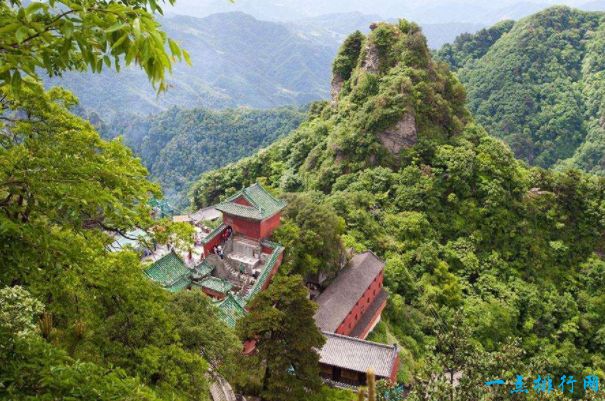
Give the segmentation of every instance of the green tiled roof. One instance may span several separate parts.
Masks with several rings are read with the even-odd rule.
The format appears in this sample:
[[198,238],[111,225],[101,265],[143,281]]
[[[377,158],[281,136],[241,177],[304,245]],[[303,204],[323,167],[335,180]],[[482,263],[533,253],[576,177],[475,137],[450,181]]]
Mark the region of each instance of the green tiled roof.
[[201,240],[202,243],[205,244],[207,243],[226,228],[227,227],[225,224],[221,224],[221,225],[212,230],[206,237]]
[[198,285],[198,283],[195,284],[198,286],[204,287],[217,292],[225,294],[230,291],[234,287],[231,283],[225,280],[215,277],[210,276],[201,281]]
[[174,283],[170,285],[165,287],[168,291],[175,293],[180,291],[188,287],[191,283],[189,276],[183,276]]
[[235,327],[237,320],[242,317],[246,314],[242,301],[236,296],[231,293],[228,293],[225,299],[216,303],[219,311],[219,316],[227,325],[231,327]]
[[171,252],[155,262],[148,268],[144,272],[147,277],[160,284],[165,288],[173,292],[178,291],[188,286],[190,282],[189,276],[190,271],[180,258],[173,252]]
[[284,247],[278,244],[267,241],[266,244],[272,244],[269,246],[274,246],[273,251],[267,260],[263,269],[257,280],[254,284],[252,288],[245,297],[246,302],[250,301],[262,288],[268,279],[271,271],[275,265],[280,255],[284,250]]
[[199,274],[200,274],[201,277],[204,277],[210,274],[214,269],[214,267],[205,260],[199,264],[195,267],[195,272]]
[[[221,203],[215,206],[216,209],[226,213],[256,220],[263,220],[274,215],[286,206],[286,202],[274,197],[258,184],[255,184],[240,191]],[[252,206],[241,205],[234,202],[238,197],[244,197]]]

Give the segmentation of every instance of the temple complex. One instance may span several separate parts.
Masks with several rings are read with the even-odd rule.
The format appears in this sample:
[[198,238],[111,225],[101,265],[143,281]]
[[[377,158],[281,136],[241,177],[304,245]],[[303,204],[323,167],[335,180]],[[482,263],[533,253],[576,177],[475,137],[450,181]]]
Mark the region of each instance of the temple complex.
[[[200,290],[213,299],[222,320],[231,327],[247,313],[246,306],[255,295],[267,288],[282,262],[284,247],[270,240],[272,233],[280,226],[281,212],[287,204],[282,200],[276,199],[257,183],[238,192],[221,203],[190,214],[173,217],[174,221],[191,223],[196,229],[194,243],[186,254],[179,254],[175,249],[168,247],[161,248],[143,258],[151,264],[145,271],[145,275],[169,291]],[[384,262],[369,251],[354,256],[346,267],[342,269],[333,281],[315,300],[319,306],[314,319],[326,338],[326,343],[319,353],[322,378],[329,384],[346,387],[364,385],[367,369],[373,369],[378,379],[396,380],[399,363],[397,346],[364,341],[379,321],[387,300],[387,294],[383,287]],[[244,353],[254,352],[255,341],[246,342]],[[210,220],[216,221],[219,225],[211,231],[203,225]]]
[[190,252],[181,259],[174,249],[158,258],[145,270],[145,275],[171,292],[176,292],[185,289],[199,289],[215,300],[224,321],[233,327],[236,320],[245,313],[245,305],[259,292],[266,288],[277,271],[282,261],[284,248],[268,239],[275,228],[279,227],[281,210],[287,205],[284,201],[276,199],[259,185],[256,184],[242,190],[213,208],[207,208],[193,214],[179,217],[177,221],[185,221],[195,225],[201,224],[200,215],[215,217],[217,212],[222,213],[223,221],[218,227],[208,233],[201,234],[199,230],[196,234],[197,238]]

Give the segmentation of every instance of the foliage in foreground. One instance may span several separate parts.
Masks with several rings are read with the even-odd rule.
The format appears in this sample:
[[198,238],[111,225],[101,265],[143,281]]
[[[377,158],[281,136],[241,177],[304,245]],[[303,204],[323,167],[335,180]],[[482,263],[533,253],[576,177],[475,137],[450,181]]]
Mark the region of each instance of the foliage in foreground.
[[238,322],[238,333],[242,341],[256,341],[256,349],[253,355],[249,356],[241,381],[247,394],[258,393],[263,401],[280,401],[286,399],[301,399],[320,390],[321,382],[319,375],[319,357],[317,351],[324,344],[325,339],[315,324],[313,317],[317,305],[308,299],[308,292],[302,281],[302,277],[297,275],[278,275],[267,289],[256,296],[250,305],[248,314]]
[[[0,124],[0,334],[0,398],[19,400],[206,400],[208,384],[205,375],[209,361],[228,374],[235,337],[217,318],[204,297],[186,304],[144,278],[138,256],[131,252],[110,253],[107,248],[114,238],[136,227],[147,229],[151,226],[149,199],[160,192],[147,178],[147,171],[120,140],[104,141],[89,123],[68,112],[76,100],[60,87],[45,92],[34,70],[44,70],[51,75],[88,68],[99,72],[103,63],[114,68],[119,60],[141,66],[159,89],[163,88],[165,75],[175,57],[185,56],[174,42],[169,42],[147,10],[159,11],[157,1],[77,1],[22,2],[16,1],[0,2]],[[219,335],[229,345],[219,350],[209,334]],[[197,313],[182,324],[191,308]],[[203,349],[208,360],[199,355]]]

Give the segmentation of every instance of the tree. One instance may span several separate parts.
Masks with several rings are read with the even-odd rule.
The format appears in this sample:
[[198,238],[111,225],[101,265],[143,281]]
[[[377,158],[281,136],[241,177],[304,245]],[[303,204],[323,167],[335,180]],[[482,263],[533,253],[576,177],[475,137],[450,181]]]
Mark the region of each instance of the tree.
[[176,328],[184,347],[191,352],[200,352],[213,368],[228,378],[236,374],[237,370],[237,358],[241,351],[241,344],[234,332],[230,329],[218,318],[216,306],[212,305],[208,297],[200,291],[183,291],[175,295],[171,303],[171,309],[175,315]]
[[[3,28],[0,34],[0,63],[3,67],[0,73],[0,87],[6,88],[9,83],[13,90],[18,90],[23,82],[29,86],[31,81],[22,81],[26,75],[38,81],[37,69],[44,71],[51,76],[60,75],[64,72],[72,70],[100,72],[103,67],[120,69],[121,64],[128,66],[133,63],[139,66],[146,72],[152,83],[160,89],[166,89],[165,73],[170,70],[174,59],[189,58],[188,54],[162,32],[152,13],[162,11],[158,1],[152,0],[60,0],[24,2],[20,0],[10,0],[0,3],[0,24]],[[161,3],[173,4],[175,0],[162,0]]]
[[299,274],[305,276],[321,273],[334,273],[339,269],[341,260],[343,256],[343,248],[340,236],[344,229],[344,222],[331,207],[319,204],[309,195],[289,194],[284,197],[289,204],[283,213],[284,221],[274,235],[275,240],[285,246],[286,250],[284,269],[293,274]]
[[[77,99],[59,87],[45,91],[34,70],[56,75],[65,71],[89,68],[99,72],[102,63],[114,68],[121,62],[140,65],[159,90],[163,88],[166,71],[181,52],[160,30],[149,11],[160,11],[155,0],[94,1],[90,0],[27,2],[13,0],[0,3],[0,135],[0,244],[0,284],[9,286],[20,285],[46,306],[41,325],[44,338],[34,334],[15,338],[11,352],[2,352],[0,363],[3,367],[0,395],[17,400],[46,399],[205,400],[207,396],[206,363],[197,351],[190,351],[180,342],[174,319],[168,309],[170,295],[144,278],[139,257],[130,251],[111,253],[106,249],[116,235],[125,235],[135,227],[148,228],[152,222],[148,202],[151,196],[160,195],[158,187],[147,180],[147,171],[120,140],[103,141],[91,125],[70,112]],[[22,302],[22,307],[1,309],[2,317],[35,308]],[[16,325],[36,318],[28,315]]]
[[0,290],[0,362],[2,374],[0,381],[0,398],[15,400],[34,400],[67,399],[87,401],[112,400],[154,401],[159,399],[152,390],[145,386],[137,379],[124,377],[120,370],[107,369],[95,364],[73,360],[65,352],[54,347],[39,336],[35,322],[43,309],[42,304],[21,287],[5,287]]
[[258,294],[250,304],[250,313],[238,322],[238,334],[243,341],[250,340],[256,341],[256,352],[251,358],[254,362],[254,369],[249,375],[258,376],[260,397],[264,400],[273,401],[292,399],[303,399],[309,392],[313,393],[319,390],[321,383],[319,375],[319,357],[316,351],[326,342],[313,319],[316,305],[308,299],[308,293],[300,276],[277,276],[268,289]]

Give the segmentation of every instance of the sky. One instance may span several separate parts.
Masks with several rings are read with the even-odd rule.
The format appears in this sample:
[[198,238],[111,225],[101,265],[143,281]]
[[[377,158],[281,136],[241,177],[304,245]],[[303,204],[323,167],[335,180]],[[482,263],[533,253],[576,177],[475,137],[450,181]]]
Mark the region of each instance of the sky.
[[176,0],[176,7],[167,7],[167,13],[180,14],[201,17],[218,12],[241,11],[252,15],[259,19],[278,21],[289,21],[315,17],[327,14],[356,12],[388,18],[405,18],[421,23],[436,23],[463,22],[489,24],[508,18],[517,19],[555,4],[562,4],[592,10],[605,10],[605,0],[435,0],[236,0],[232,3],[228,0]]

